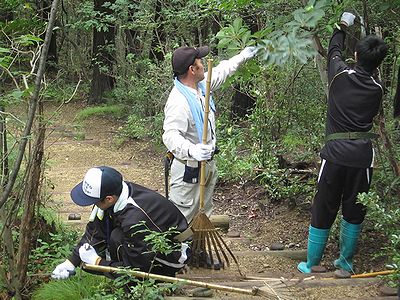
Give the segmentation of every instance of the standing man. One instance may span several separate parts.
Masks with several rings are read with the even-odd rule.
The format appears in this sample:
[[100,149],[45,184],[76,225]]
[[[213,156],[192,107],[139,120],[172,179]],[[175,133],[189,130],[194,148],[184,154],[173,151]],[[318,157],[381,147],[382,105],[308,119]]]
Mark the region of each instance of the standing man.
[[[170,192],[169,197],[185,216],[189,223],[199,209],[199,161],[206,161],[206,178],[204,206],[205,212],[210,217],[212,210],[212,197],[217,178],[217,171],[213,155],[216,148],[215,107],[214,102],[210,98],[210,105],[209,122],[206,145],[202,144],[202,134],[204,119],[205,87],[205,72],[203,63],[201,59],[209,53],[209,48],[205,46],[200,48],[186,47],[181,47],[175,50],[172,57],[172,64],[174,75],[174,86],[170,94],[165,107],[165,112],[163,141],[166,147],[174,156],[171,167]],[[241,64],[255,55],[257,51],[256,47],[247,47],[237,55],[228,60],[224,60],[212,70],[211,92],[215,90],[223,84],[229,75],[235,72]]]
[[[71,198],[77,205],[84,206],[94,205],[86,230],[82,238],[68,259],[56,267],[52,274],[53,279],[65,279],[74,273],[75,269],[81,262],[96,265],[116,267],[127,267],[136,268],[144,272],[149,272],[169,276],[175,276],[175,273],[184,267],[188,259],[189,253],[187,244],[183,242],[186,238],[188,225],[186,219],[174,205],[160,194],[134,183],[124,181],[122,175],[116,170],[110,167],[103,166],[89,169],[86,174],[83,181],[74,187],[71,192]],[[173,250],[170,254],[155,253],[144,239],[149,234],[148,230],[159,232],[166,232],[172,228],[179,234],[171,232],[170,245]]]
[[301,262],[298,266],[298,270],[304,273],[311,273],[311,267],[319,264],[322,257],[329,234],[330,229],[341,205],[342,213],[340,236],[340,256],[334,263],[335,267],[353,272],[353,258],[361,228],[367,209],[361,204],[357,202],[357,195],[362,192],[368,192],[371,182],[374,153],[371,140],[374,136],[370,131],[373,125],[373,118],[378,114],[383,94],[383,88],[376,75],[378,67],[386,56],[387,47],[382,39],[373,35],[366,36],[356,44],[355,58],[356,62],[354,69],[350,68],[344,63],[341,51],[344,47],[345,29],[354,23],[355,16],[347,12],[342,14],[340,28],[335,30],[330,40],[328,56],[328,72],[329,88],[326,130],[326,142],[320,154],[322,162],[318,180],[318,190],[312,205],[312,217],[309,229],[307,262]]

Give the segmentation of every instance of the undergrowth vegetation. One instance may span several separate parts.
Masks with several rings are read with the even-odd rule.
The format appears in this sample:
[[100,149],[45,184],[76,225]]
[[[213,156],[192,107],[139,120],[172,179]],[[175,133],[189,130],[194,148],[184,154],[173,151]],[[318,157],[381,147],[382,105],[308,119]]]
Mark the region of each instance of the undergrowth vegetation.
[[[31,177],[27,172],[33,162],[35,138],[40,138],[39,130],[24,132],[28,117],[22,114],[14,115],[11,110],[14,105],[39,103],[39,112],[44,102],[65,105],[72,101],[78,101],[87,106],[77,116],[78,123],[95,115],[124,120],[117,139],[148,139],[161,146],[164,104],[173,85],[171,63],[172,51],[182,45],[198,46],[209,45],[215,64],[236,54],[247,45],[259,46],[258,57],[244,64],[214,95],[217,107],[218,166],[221,180],[244,182],[252,179],[265,188],[268,201],[291,205],[310,204],[315,192],[320,149],[324,142],[327,79],[326,74],[326,48],[331,34],[343,11],[348,10],[356,13],[358,22],[351,30],[345,52],[350,61],[354,61],[352,48],[365,29],[381,34],[389,46],[389,54],[380,71],[385,88],[383,111],[375,127],[384,139],[377,140],[376,163],[371,193],[359,198],[368,208],[367,222],[388,237],[390,243],[380,251],[395,269],[399,270],[399,243],[400,229],[398,212],[400,141],[398,120],[392,118],[394,92],[397,84],[396,71],[400,64],[400,45],[399,1],[350,0],[338,1],[318,0],[300,1],[200,0],[176,1],[87,1],[65,0],[57,13],[57,26],[53,31],[53,43],[48,55],[46,74],[38,88],[38,98],[33,98],[48,14],[50,2],[28,2],[20,0],[6,0],[0,8],[0,91],[1,189],[6,198],[0,205],[1,250],[3,254],[0,258],[0,288],[21,299],[20,291],[30,284],[16,280],[27,267],[22,265],[10,276],[5,276],[14,269],[6,254],[18,248],[20,235],[16,230],[25,211],[23,200],[30,200],[29,194],[38,183],[23,191]],[[51,228],[36,234],[28,246],[32,246],[28,273],[35,274],[51,269],[50,256],[57,261],[70,250],[75,234],[52,226],[48,220]],[[94,293],[88,285],[100,286],[91,276],[77,275],[71,282],[71,288],[78,291],[85,288],[99,299],[109,299],[107,293]],[[41,223],[41,215],[33,208],[30,212]],[[114,286],[111,290],[122,295],[123,288]],[[14,164],[25,157],[22,170]],[[43,142],[37,144],[39,154],[44,153]],[[81,140],[86,137],[79,131],[74,138]],[[29,140],[29,150],[19,146]],[[34,125],[40,125],[43,120],[39,115]],[[68,283],[50,282],[64,288]],[[145,281],[142,293],[149,290]],[[27,230],[22,236],[28,237],[31,232]],[[73,124],[77,132],[80,124]],[[11,189],[6,188],[11,179]]]

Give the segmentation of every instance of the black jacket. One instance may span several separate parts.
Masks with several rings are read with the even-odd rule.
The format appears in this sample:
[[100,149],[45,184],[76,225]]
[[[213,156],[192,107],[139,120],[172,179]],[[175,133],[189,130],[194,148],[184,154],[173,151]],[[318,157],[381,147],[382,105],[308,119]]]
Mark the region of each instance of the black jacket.
[[[115,213],[113,213],[113,206],[105,211],[104,216],[101,220],[96,215],[95,219],[87,224],[85,233],[70,257],[70,261],[76,266],[81,262],[78,251],[81,245],[87,242],[92,245],[101,244],[103,240],[107,242],[109,249],[113,247],[117,249],[117,253],[111,261],[101,260],[100,265],[116,267],[121,266],[127,266],[140,269],[142,271],[148,272],[156,254],[151,252],[144,238],[148,233],[134,233],[140,230],[147,229],[143,226],[133,228],[131,227],[144,220],[146,225],[151,231],[161,232],[165,232],[172,227],[175,227],[177,231],[182,232],[186,230],[188,226],[186,219],[175,205],[160,194],[134,183],[126,182],[129,188],[129,195],[138,206],[129,203],[121,210]],[[170,239],[172,243],[179,247],[179,249],[166,256],[156,253],[158,258],[173,264],[182,264],[178,262],[181,255],[180,247],[181,243],[174,241],[172,235]],[[118,245],[111,245],[109,239],[111,233],[116,229],[121,232],[119,241],[117,241]],[[106,224],[108,218],[109,225]]]
[[[354,69],[349,68],[343,60],[341,51],[344,46],[345,32],[341,30],[335,30],[330,40],[328,56],[328,74],[329,88],[328,105],[326,125],[326,135],[339,132],[366,132],[370,131],[373,125],[373,118],[378,114],[383,94],[383,90],[380,81],[371,74],[360,67],[356,65]],[[372,144],[369,139],[359,139],[355,140],[336,140],[328,141],[322,149],[320,154],[323,159],[337,164],[351,167],[364,168],[370,167],[373,159],[373,153]]]

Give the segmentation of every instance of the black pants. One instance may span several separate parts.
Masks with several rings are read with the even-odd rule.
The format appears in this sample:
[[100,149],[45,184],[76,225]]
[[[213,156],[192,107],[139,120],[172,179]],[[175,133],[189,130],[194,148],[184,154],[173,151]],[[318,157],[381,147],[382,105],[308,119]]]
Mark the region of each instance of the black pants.
[[[121,228],[117,227],[111,232],[109,244],[108,248],[110,254],[111,260],[120,262],[124,262],[124,250],[122,246],[124,235]],[[156,260],[151,270],[141,270],[144,272],[149,272],[155,274],[163,275],[173,277],[175,277],[175,275],[180,269],[169,266],[159,263]],[[139,263],[138,266],[132,266],[133,268],[141,266]],[[124,265],[128,264],[125,261]]]
[[342,211],[343,219],[348,222],[354,224],[361,224],[365,218],[366,210],[365,206],[357,202],[357,195],[362,192],[369,192],[372,175],[372,168],[355,168],[338,165],[324,160],[321,166],[318,182],[318,189],[312,205],[312,216],[311,225],[316,228],[323,229],[327,229],[331,227],[335,219],[340,206],[342,204]]

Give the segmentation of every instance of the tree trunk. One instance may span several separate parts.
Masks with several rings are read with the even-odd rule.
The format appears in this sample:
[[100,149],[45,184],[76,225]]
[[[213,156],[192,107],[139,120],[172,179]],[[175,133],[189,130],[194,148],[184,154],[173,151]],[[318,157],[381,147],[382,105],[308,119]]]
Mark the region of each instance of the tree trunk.
[[41,87],[41,83],[45,71],[46,61],[47,55],[55,20],[58,3],[58,0],[54,0],[52,4],[51,12],[50,17],[46,31],[46,35],[43,46],[41,52],[38,70],[35,80],[35,84],[33,92],[31,96],[27,119],[25,127],[22,135],[14,165],[8,182],[2,192],[0,202],[0,210],[6,202],[13,188],[22,163],[23,158],[25,153],[26,146],[30,136],[33,123],[34,120]]
[[[93,43],[92,66],[93,71],[90,92],[88,102],[88,104],[99,104],[105,102],[104,93],[112,90],[116,81],[111,74],[113,69],[114,63],[113,50],[115,46],[115,24],[107,24],[107,31],[100,31],[95,28],[93,30]],[[111,11],[103,6],[104,3],[110,1],[100,0],[94,0],[94,9],[99,12],[111,14]]]
[[232,98],[231,114],[231,118],[233,119],[242,118],[244,117],[251,112],[255,105],[255,99],[244,93],[240,90],[240,86],[236,84],[235,88],[235,92]]
[[[0,167],[1,181],[1,187],[3,190],[6,185],[7,185],[9,173],[8,149],[7,140],[7,136],[5,118],[3,114],[1,114],[0,119],[0,155],[1,163]],[[0,112],[4,112],[5,111],[3,106],[1,107],[0,108]]]
[[[233,119],[240,118],[244,117],[251,112],[255,105],[255,100],[247,94],[242,92],[240,84],[235,86],[235,92],[232,98],[231,112],[231,116]],[[259,30],[257,23],[256,17],[253,15],[247,15],[242,16],[244,23],[250,28],[252,35]]]
[[156,3],[154,16],[154,20],[155,24],[160,24],[158,27],[154,28],[152,41],[151,44],[149,56],[150,59],[162,61],[164,58],[165,54],[163,50],[164,44],[165,46],[166,38],[163,23],[163,17],[161,13],[162,5],[161,1],[157,0]]
[[45,125],[42,120],[43,114],[43,104],[40,100],[39,107],[39,126],[32,157],[31,158],[27,168],[27,182],[24,187],[23,198],[23,214],[21,222],[19,244],[17,260],[17,269],[18,277],[21,287],[23,287],[25,283],[29,257],[31,246],[32,235],[34,227],[34,217],[35,211],[39,198],[39,190],[41,186],[42,173],[41,169],[44,150],[45,134]]
[[[57,71],[58,58],[57,43],[56,44],[57,38],[57,31],[54,31],[51,38],[49,45],[48,53],[47,58],[47,70],[52,71]],[[43,21],[46,22],[49,18],[51,10],[51,1],[44,0],[44,1],[39,0],[37,3],[37,7],[40,8],[40,15]],[[44,34],[40,37],[44,39]]]
[[6,284],[9,294],[14,296],[18,300],[22,299],[21,297],[19,280],[18,279],[18,275],[16,271],[15,255],[13,238],[12,229],[12,222],[10,219],[10,213],[6,211],[7,204],[0,209],[0,219],[3,226],[1,233],[2,244],[1,246],[4,250],[5,255],[3,256],[7,258],[7,265],[9,267],[5,270],[2,266],[0,272],[2,281]]

